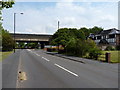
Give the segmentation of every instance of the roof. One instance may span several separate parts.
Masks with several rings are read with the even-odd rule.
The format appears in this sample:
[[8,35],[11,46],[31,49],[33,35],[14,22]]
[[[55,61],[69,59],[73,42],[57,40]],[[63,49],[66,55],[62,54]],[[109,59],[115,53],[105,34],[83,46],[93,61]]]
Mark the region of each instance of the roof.
[[114,34],[120,34],[120,30],[119,30],[115,28],[111,28],[113,29],[104,30],[100,32],[99,32],[95,35],[99,34],[103,35]]
[[106,39],[101,39],[103,40],[100,40],[99,44],[109,44],[108,41],[104,40]]

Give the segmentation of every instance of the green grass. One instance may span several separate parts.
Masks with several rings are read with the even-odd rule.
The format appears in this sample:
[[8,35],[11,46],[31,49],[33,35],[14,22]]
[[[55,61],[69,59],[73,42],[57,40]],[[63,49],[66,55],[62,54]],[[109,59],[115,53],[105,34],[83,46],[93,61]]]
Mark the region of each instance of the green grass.
[[10,52],[0,52],[0,61],[1,61],[8,57],[13,51],[8,51]]
[[[120,57],[120,51],[103,51],[103,54],[108,53],[106,52],[111,53],[111,57],[109,58],[111,58],[111,62],[114,63],[120,63],[120,59],[119,61]],[[104,61],[105,61],[105,55],[101,55],[99,59],[99,60]]]

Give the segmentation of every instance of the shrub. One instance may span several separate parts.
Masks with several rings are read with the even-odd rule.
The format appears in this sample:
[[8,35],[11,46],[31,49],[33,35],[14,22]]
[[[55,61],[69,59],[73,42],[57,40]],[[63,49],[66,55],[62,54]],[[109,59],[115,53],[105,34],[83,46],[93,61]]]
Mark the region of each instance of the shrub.
[[93,59],[98,60],[98,58],[101,54],[102,53],[100,49],[98,48],[94,48],[94,49],[90,51],[89,56],[89,58]]
[[63,49],[59,49],[58,53],[61,54],[65,53],[65,50]]
[[117,45],[116,48],[116,50],[120,50],[120,45]]
[[48,53],[49,52],[51,52],[58,51],[54,48],[47,48]]
[[101,52],[101,51],[96,45],[94,41],[90,39],[86,40],[77,39],[73,38],[74,39],[71,39],[65,48],[66,49],[66,53],[69,55],[73,55],[82,57],[86,55],[87,54],[89,54],[89,57],[93,59],[98,59],[99,55]]
[[111,46],[107,46],[105,50],[108,51],[112,51],[116,49]]

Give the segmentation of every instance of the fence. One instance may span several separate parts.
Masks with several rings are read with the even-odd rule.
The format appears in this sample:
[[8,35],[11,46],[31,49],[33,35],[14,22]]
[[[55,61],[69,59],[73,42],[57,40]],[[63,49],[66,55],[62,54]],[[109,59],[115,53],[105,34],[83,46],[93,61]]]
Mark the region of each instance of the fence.
[[110,55],[111,57],[111,53],[104,53],[106,54],[101,54],[99,58],[98,59],[98,60],[110,63],[111,62],[110,59],[111,61]]

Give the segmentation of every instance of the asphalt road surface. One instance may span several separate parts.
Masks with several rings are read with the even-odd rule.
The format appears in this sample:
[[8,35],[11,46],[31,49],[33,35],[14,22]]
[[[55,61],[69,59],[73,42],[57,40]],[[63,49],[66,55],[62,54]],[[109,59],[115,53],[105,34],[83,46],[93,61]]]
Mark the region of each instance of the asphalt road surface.
[[[59,57],[52,55],[47,54],[42,50],[29,50],[31,49],[26,50],[22,49],[24,50],[17,50],[15,54],[13,54],[8,58],[2,62],[2,87],[5,88],[118,88],[118,66],[117,64],[99,63],[101,62],[95,63],[82,63],[69,60]],[[20,80],[18,79],[20,71],[24,73],[23,78],[24,76],[25,80]]]

